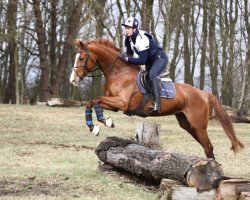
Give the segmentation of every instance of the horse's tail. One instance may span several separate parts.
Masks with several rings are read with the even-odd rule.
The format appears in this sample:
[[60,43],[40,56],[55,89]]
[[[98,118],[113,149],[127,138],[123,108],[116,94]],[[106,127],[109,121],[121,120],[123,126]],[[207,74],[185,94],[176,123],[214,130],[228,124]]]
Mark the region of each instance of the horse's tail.
[[226,112],[217,98],[213,94],[209,94],[210,110],[210,115],[212,110],[213,109],[214,109],[216,116],[217,120],[218,119],[226,134],[230,140],[232,144],[231,150],[235,151],[233,152],[235,153],[239,151],[244,148],[244,144],[240,142],[238,138],[236,136],[233,125],[230,118],[227,114]]

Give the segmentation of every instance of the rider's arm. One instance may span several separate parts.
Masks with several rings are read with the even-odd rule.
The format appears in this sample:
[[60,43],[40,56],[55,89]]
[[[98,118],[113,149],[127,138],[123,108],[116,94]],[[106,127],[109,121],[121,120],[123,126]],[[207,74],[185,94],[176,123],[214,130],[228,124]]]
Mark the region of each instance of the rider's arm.
[[130,40],[129,42],[129,37],[126,36],[125,40],[126,54],[126,55],[131,56],[133,55],[133,50],[131,49]]
[[142,65],[146,64],[147,59],[148,55],[148,51],[147,49],[143,51],[140,51],[139,53],[139,57],[137,58],[129,57],[128,60],[129,63],[138,65]]

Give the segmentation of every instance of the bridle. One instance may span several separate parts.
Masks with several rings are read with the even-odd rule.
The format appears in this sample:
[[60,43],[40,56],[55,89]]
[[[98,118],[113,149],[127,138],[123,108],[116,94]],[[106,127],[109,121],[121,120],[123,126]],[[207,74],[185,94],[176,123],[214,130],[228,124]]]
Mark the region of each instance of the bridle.
[[[88,78],[89,77],[95,77],[92,75],[93,76],[89,75],[88,76],[87,74],[91,74],[93,72],[98,70],[99,68],[100,70],[100,63],[99,65],[98,60],[94,61],[95,60],[90,57],[90,55],[89,50],[86,45],[86,48],[84,50],[86,54],[86,57],[84,63],[81,65],[79,65],[72,67],[72,69],[80,79],[80,80],[84,80],[82,79],[87,75]],[[88,68],[88,63],[90,59],[94,64],[95,65],[99,67],[97,68],[92,70]],[[81,68],[79,67],[83,68],[85,73],[84,73],[81,75],[79,75],[76,71],[77,68]],[[79,51],[76,53],[84,53]],[[80,58],[80,60],[83,59],[85,58]],[[99,75],[100,76],[103,74]]]
[[[96,62],[90,55],[90,52],[87,46],[86,45],[83,51],[86,53],[86,57],[84,63],[82,65],[78,65],[71,68],[80,79],[81,80],[83,80],[84,77],[98,77],[104,75],[104,72],[100,73],[102,74],[94,75],[89,75],[92,73],[102,68],[100,64],[96,58]],[[97,68],[95,68],[92,70],[88,68],[88,64],[89,60],[91,60]],[[81,67],[84,69],[84,73],[81,75],[79,75],[76,71],[77,67],[78,68]],[[106,72],[106,73],[111,70],[112,70],[114,64],[119,57],[118,55],[113,62],[111,66]],[[76,53],[84,53],[79,51]],[[80,60],[83,59],[85,58],[80,58]]]

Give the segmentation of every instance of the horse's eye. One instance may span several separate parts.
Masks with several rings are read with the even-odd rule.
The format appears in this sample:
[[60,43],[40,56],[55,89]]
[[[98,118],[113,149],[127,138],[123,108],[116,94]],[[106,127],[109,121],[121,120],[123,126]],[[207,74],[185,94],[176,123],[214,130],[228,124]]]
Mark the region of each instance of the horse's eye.
[[82,57],[80,57],[79,60],[82,61],[85,59]]

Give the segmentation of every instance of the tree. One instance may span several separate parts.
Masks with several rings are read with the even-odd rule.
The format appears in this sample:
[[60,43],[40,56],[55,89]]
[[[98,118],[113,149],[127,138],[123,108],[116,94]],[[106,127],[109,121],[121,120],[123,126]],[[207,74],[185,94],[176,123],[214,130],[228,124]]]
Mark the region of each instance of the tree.
[[191,15],[191,3],[189,0],[185,0],[184,2],[183,0],[183,4],[184,20],[182,26],[182,30],[184,38],[184,76],[184,82],[193,85],[193,79],[191,71],[191,67],[190,56],[191,58],[189,43],[190,23]]
[[210,19],[209,20],[209,34],[208,38],[209,48],[209,60],[208,62],[210,70],[210,74],[212,86],[212,93],[216,96],[218,96],[217,80],[218,76],[218,62],[217,64],[218,57],[217,48],[215,31],[216,17],[216,8],[215,1],[213,0],[211,0],[209,4],[208,3]]
[[246,100],[247,98],[247,94],[249,94],[249,91],[248,93],[250,86],[249,88],[250,80],[250,27],[249,16],[249,12],[248,7],[249,5],[247,0],[244,0],[244,3],[242,7],[244,8],[243,13],[245,23],[245,27],[247,34],[247,39],[246,37],[247,43],[247,48],[246,57],[245,61],[243,65],[244,66],[243,71],[243,80],[241,89],[241,93],[239,102],[238,107],[239,110],[243,110],[244,108],[244,102],[246,102],[245,105],[247,110],[249,108],[250,104],[247,104]]
[[56,81],[52,83],[52,87],[53,95],[58,97],[61,91],[61,85],[66,72],[67,61],[70,54],[70,49],[72,49],[72,45],[74,44],[74,40],[76,37],[79,31],[82,18],[82,11],[83,5],[87,5],[85,1],[86,0],[78,0],[76,1],[70,1],[68,5],[69,12],[67,16],[67,29],[66,33],[67,33],[64,43],[63,49],[57,66],[57,74],[55,80]]
[[8,76],[8,83],[5,96],[4,103],[8,103],[11,102],[12,104],[19,103],[19,99],[18,80],[17,82],[18,74],[18,66],[17,43],[16,38],[17,40],[17,4],[17,0],[13,0],[8,2],[7,13],[7,20],[8,28],[7,26],[8,44],[8,48],[9,62],[8,67],[9,65]]
[[228,4],[223,5],[225,6],[225,17],[226,31],[226,35],[227,41],[224,42],[228,44],[228,50],[227,63],[225,62],[224,61],[225,65],[223,66],[222,77],[222,102],[224,105],[233,106],[233,95],[234,91],[233,86],[233,80],[234,52],[234,46],[235,30],[235,26],[237,21],[238,13],[238,0],[234,1],[230,0],[229,5],[230,3],[229,10],[228,12],[227,5]]
[[40,67],[41,71],[42,71],[40,80],[41,94],[40,100],[42,101],[46,101],[50,97],[49,78],[49,64],[47,58],[48,58],[47,43],[46,36],[43,25],[44,24],[40,8],[40,1],[36,0],[32,0],[33,2],[33,6],[35,17],[35,29],[37,36],[37,42],[39,53]]
[[[171,79],[175,82],[176,78],[176,69],[182,52],[182,48],[180,51],[180,44],[182,24],[181,22],[182,20],[183,13],[181,9],[182,8],[181,3],[179,0],[178,1],[174,0],[176,1],[171,1],[171,3],[169,13],[169,38],[170,36],[170,39],[173,34],[175,37],[173,40],[173,53],[172,60],[168,61],[170,62],[170,65],[169,70]],[[175,32],[174,33],[174,34],[171,33]]]
[[207,9],[207,1],[204,1],[203,8],[203,14],[202,31],[201,52],[200,69],[200,80],[199,89],[203,90],[204,89],[205,81],[205,72],[206,60],[207,42],[207,20],[208,16]]
[[[96,21],[96,38],[101,38],[104,34],[104,28],[103,23],[104,25],[103,19],[105,19],[105,13],[104,15],[105,5],[107,1],[108,0],[95,0],[93,8],[92,7]],[[101,72],[102,71],[98,70],[92,73],[92,81],[90,97],[92,99],[96,97],[101,95],[103,93],[101,88],[102,76],[100,76]]]

